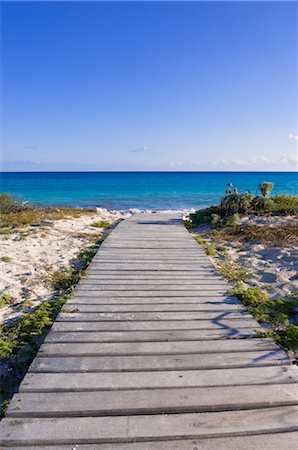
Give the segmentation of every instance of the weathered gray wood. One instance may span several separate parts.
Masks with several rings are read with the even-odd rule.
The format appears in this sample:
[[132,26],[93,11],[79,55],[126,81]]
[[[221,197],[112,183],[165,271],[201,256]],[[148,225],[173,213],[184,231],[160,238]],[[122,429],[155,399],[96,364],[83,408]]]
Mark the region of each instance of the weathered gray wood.
[[293,406],[297,402],[297,368],[292,366],[286,354],[269,339],[265,340],[256,337],[262,328],[231,295],[227,294],[228,285],[219,275],[203,250],[184,228],[179,217],[169,214],[139,214],[121,222],[105,240],[75,292],[73,298],[69,299],[29,369],[7,412],[7,418],[1,424],[2,445],[5,449],[28,448],[68,449],[177,450],[253,449],[296,448],[282,443],[279,436],[284,436],[293,444],[295,440],[297,410]]
[[183,303],[173,304],[132,304],[100,304],[97,299],[93,300],[89,298],[89,303],[79,303],[75,301],[68,302],[66,308],[77,308],[81,312],[190,312],[188,311],[195,312],[201,311],[203,316],[207,312],[217,311],[228,312],[246,311],[242,307],[235,304],[225,304],[219,303],[218,305],[202,303],[193,303],[187,304]]
[[[134,273],[126,274],[121,273],[117,272],[111,272],[109,275],[107,272],[99,273],[93,273],[88,274],[88,279],[86,276],[82,278],[81,282],[86,280],[111,281],[126,281],[124,282],[136,281],[140,283],[143,280],[147,282],[149,281],[153,282],[157,281],[172,282],[173,280],[173,275],[168,274],[168,275],[163,272],[159,272],[155,274],[149,273],[140,272],[139,274]],[[222,278],[214,274],[201,275],[197,275],[186,272],[185,274],[180,274],[178,279],[176,281],[180,282],[183,281],[191,283],[191,282],[208,281],[222,281]]]
[[[92,278],[84,279],[80,282],[80,287],[84,287],[84,289],[95,289],[93,290],[104,289],[121,290],[135,288],[147,290],[148,288],[152,290],[152,280],[119,280],[119,278],[115,277],[115,280],[93,279]],[[179,280],[169,283],[170,280],[154,280],[154,286],[159,288],[163,288],[173,290],[187,290],[191,288],[195,290],[205,286],[210,286],[210,280]],[[222,287],[226,289],[227,285],[223,280],[212,280],[212,286],[217,286]]]
[[89,277],[106,277],[111,276],[115,279],[115,276],[123,277],[126,279],[144,277],[152,277],[154,280],[156,276],[158,278],[166,277],[171,279],[172,281],[174,276],[178,279],[183,279],[186,277],[204,278],[208,277],[212,279],[215,277],[214,279],[221,278],[218,273],[214,268],[209,269],[206,271],[195,268],[191,270],[175,270],[174,272],[170,270],[143,270],[141,269],[133,271],[123,269],[115,270],[93,269],[92,263],[87,269],[85,278]]
[[222,295],[225,293],[225,289],[220,289],[216,287],[213,288],[193,290],[174,291],[170,290],[161,290],[153,287],[152,289],[144,290],[134,289],[118,291],[120,290],[100,290],[100,289],[92,291],[87,290],[82,287],[78,287],[76,291],[77,296],[109,297],[107,296],[122,297],[127,297],[136,296],[140,297],[144,296],[151,297],[167,297],[184,296],[186,297],[191,296],[196,297]]
[[[295,392],[292,385],[283,384],[279,385],[217,387],[160,389],[80,392],[75,395],[71,392],[35,393],[20,393],[15,396],[10,407],[7,417],[82,417],[108,415],[157,414],[162,413],[194,412],[230,410],[237,409],[262,408],[277,406],[298,405],[297,389]],[[254,393],[252,397],[252,388]]]
[[[288,432],[241,436],[237,436],[221,438],[205,438],[169,440],[156,440],[148,442],[125,443],[99,444],[80,444],[75,450],[164,450],[241,450],[292,450],[297,448],[298,432],[292,432]],[[68,445],[50,446],[44,447],[36,446],[14,447],[14,450],[70,450],[71,440]]]
[[149,331],[103,332],[93,332],[73,331],[57,332],[53,330],[48,335],[45,340],[45,342],[123,342],[152,342],[173,341],[177,340],[182,341],[194,340],[198,341],[206,339],[232,339],[249,338],[257,337],[256,331],[251,328],[244,328],[244,329],[236,331],[234,335],[229,336],[229,332],[218,330],[190,330],[158,331]]
[[41,356],[65,356],[120,355],[159,355],[164,354],[168,355],[175,354],[189,354],[202,353],[204,354],[233,352],[267,351],[280,351],[279,347],[270,339],[253,339],[243,340],[240,339],[235,341],[231,340],[195,341],[180,342],[176,341],[169,342],[137,343],[132,342],[128,343],[53,343],[43,344],[40,349],[38,355]]
[[59,320],[69,321],[122,321],[120,322],[129,321],[163,321],[170,320],[168,321],[202,320],[219,321],[224,318],[243,320],[250,315],[245,311],[240,311],[234,312],[230,311],[216,312],[210,312],[206,311],[202,312],[141,312],[132,313],[118,312],[117,313],[79,312],[79,305],[78,308],[66,313],[60,313]]
[[229,332],[232,337],[238,330],[246,327],[252,329],[260,329],[260,327],[254,319],[236,319],[220,318],[216,321],[208,320],[191,320],[187,321],[182,320],[172,321],[174,320],[162,321],[122,321],[85,321],[77,319],[72,319],[73,314],[60,314],[57,318],[52,329],[56,331],[78,330],[87,331],[144,331],[155,330],[159,331],[164,330],[166,331],[171,330],[219,330]]
[[2,439],[0,443],[4,445],[34,444],[39,445],[50,443],[59,444],[66,444],[71,439],[78,444],[87,443],[129,442],[141,441],[145,439],[177,438],[220,437],[242,434],[277,432],[297,430],[297,420],[298,408],[294,406],[257,409],[208,413],[140,415],[130,416],[129,420],[125,417],[120,416],[112,417],[64,418],[38,419],[4,419],[0,425]]
[[[185,370],[134,372],[111,372],[107,373],[101,372],[72,372],[70,376],[66,376],[66,372],[51,372],[47,373],[39,372],[33,372],[33,367],[26,375],[20,387],[20,392],[61,392],[65,391],[74,392],[101,390],[144,389],[166,388],[195,387],[232,386],[255,385],[267,385],[297,383],[298,379],[297,370],[289,364],[280,366],[271,366],[236,368],[226,368],[207,370]],[[41,364],[47,363],[46,358],[39,361],[41,370],[42,368]],[[77,366],[77,370],[83,370],[85,366]],[[295,390],[297,385],[293,385]]]
[[267,351],[238,352],[226,353],[198,354],[154,355],[132,356],[82,356],[36,357],[31,366],[31,371],[58,372],[98,372],[121,371],[183,370],[204,369],[212,369],[234,367],[250,367],[291,364],[284,351],[279,350]]
[[144,304],[153,306],[157,304],[159,305],[164,304],[174,305],[183,304],[190,304],[203,306],[217,309],[217,307],[221,306],[228,305],[240,305],[239,301],[233,297],[221,294],[197,296],[188,297],[183,295],[178,296],[174,295],[165,297],[150,297],[143,295],[144,296],[117,297],[110,297],[86,296],[75,293],[72,299],[70,299],[68,303],[85,304],[92,304],[96,302],[96,304],[117,305],[127,305],[132,304],[139,305]]

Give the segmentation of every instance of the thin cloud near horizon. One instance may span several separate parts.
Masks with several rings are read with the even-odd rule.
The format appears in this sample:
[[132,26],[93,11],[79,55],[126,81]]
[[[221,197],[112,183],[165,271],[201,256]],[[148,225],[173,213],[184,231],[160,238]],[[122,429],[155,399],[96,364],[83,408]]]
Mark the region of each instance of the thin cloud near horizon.
[[132,149],[131,148],[130,152],[135,153],[139,153],[147,151],[150,149],[149,146],[145,145],[138,148]]
[[290,134],[288,137],[289,141],[290,140],[298,141],[298,135]]

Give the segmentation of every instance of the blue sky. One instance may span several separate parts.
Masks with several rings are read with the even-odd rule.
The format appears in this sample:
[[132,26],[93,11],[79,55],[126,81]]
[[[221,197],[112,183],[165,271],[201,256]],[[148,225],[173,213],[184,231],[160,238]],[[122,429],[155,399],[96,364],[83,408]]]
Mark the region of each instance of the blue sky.
[[297,162],[297,4],[292,2],[163,2],[7,2],[2,4],[2,120],[3,135],[2,165],[5,170],[282,170],[295,170]]

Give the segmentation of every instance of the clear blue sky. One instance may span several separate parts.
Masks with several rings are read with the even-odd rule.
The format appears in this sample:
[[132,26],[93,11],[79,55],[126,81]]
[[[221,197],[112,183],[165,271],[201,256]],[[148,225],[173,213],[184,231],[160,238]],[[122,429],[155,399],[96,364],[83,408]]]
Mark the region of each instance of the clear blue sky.
[[98,2],[8,2],[2,4],[2,16],[3,168],[7,170],[90,170],[94,169],[119,170],[202,170],[206,169],[261,170],[295,170],[297,145],[297,4],[292,2],[200,2],[196,3]]

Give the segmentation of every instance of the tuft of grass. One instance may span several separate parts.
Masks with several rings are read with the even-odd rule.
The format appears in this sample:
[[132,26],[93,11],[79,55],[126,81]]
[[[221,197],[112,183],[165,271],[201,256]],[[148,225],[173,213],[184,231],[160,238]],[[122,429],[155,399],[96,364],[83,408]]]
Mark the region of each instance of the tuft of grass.
[[0,309],[6,306],[11,305],[14,301],[14,297],[13,297],[9,294],[3,294],[0,298]]
[[216,248],[217,251],[222,253],[226,253],[228,249],[223,245],[217,245]]
[[208,256],[213,256],[214,258],[217,254],[216,248],[212,245],[210,244],[200,236],[194,236],[194,238],[198,243],[205,251]]
[[110,228],[111,224],[107,221],[102,220],[102,221],[92,223],[91,226],[97,228],[106,229]]
[[2,256],[1,259],[1,261],[6,262],[10,262],[13,258],[9,256]]
[[54,272],[49,274],[45,281],[48,284],[59,294],[65,293],[69,293],[72,289],[74,285],[78,282],[80,278],[79,273],[75,270],[71,269],[69,270],[63,270]]
[[9,405],[10,401],[11,400],[8,399],[4,400],[1,404],[1,406],[0,417],[4,415]]
[[237,263],[233,263],[232,261],[228,260],[227,261],[220,263],[219,264],[219,271],[222,276],[230,282],[235,283],[244,282],[251,278],[254,274],[248,269],[242,265]]
[[25,300],[18,305],[18,308],[21,309],[26,309],[31,308],[35,305],[34,301],[33,301],[29,299],[28,299],[26,300]]

